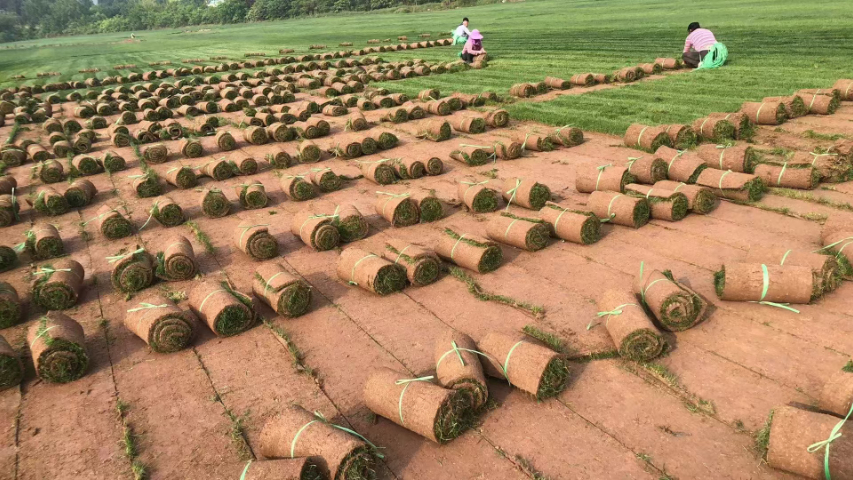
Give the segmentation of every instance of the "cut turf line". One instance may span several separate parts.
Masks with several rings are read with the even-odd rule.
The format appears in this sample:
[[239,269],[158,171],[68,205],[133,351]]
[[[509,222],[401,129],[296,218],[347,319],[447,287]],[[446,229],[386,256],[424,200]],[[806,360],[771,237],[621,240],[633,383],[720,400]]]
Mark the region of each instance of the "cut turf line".
[[212,243],[209,237],[206,233],[202,231],[199,225],[194,221],[188,221],[184,224],[189,227],[198,240],[204,247],[206,252],[212,255],[215,255],[216,251],[215,247]]
[[543,318],[545,314],[545,307],[540,305],[535,305],[506,296],[492,293],[486,291],[467,273],[459,267],[451,266],[448,271],[452,277],[464,283],[467,287],[468,292],[480,300],[494,302],[509,306],[531,314],[535,318]]
[[524,326],[522,330],[525,334],[541,341],[554,351],[565,354],[569,353],[569,349],[564,346],[562,339],[555,335],[544,331],[531,324],[529,324]]
[[755,436],[754,447],[762,462],[766,462],[766,460],[769,444],[770,433],[774,414],[774,410],[771,410],[762,428],[756,432]]
[[828,219],[828,215],[811,212],[801,214],[793,211],[789,208],[785,207],[773,207],[754,202],[747,202],[729,199],[730,202],[739,205],[756,208],[758,209],[775,213],[794,218],[802,219],[822,224]]
[[[712,402],[702,398],[688,390],[680,381],[676,374],[660,363],[655,362],[635,363],[626,361],[622,363],[621,368],[638,376],[647,382],[660,384],[664,386],[679,398],[680,398],[687,409],[692,413],[701,413],[716,418],[716,410]],[[723,423],[727,423],[717,419]]]
[[816,132],[810,129],[801,134],[803,138],[818,140],[823,140],[834,141],[847,138],[847,136],[843,134],[824,134]]
[[531,461],[524,457],[516,453],[515,457],[515,462],[519,469],[525,474],[534,480],[550,480],[550,477],[546,476],[541,472],[535,469]]
[[292,340],[286,331],[263,318],[263,324],[273,332],[276,336],[286,347],[292,358],[292,364],[298,373],[304,374],[310,376],[319,386],[321,381],[317,372],[313,369],[304,363],[304,355],[298,347]]
[[127,419],[127,414],[130,409],[130,405],[119,397],[116,399],[116,411],[122,426],[122,438],[120,442],[125,455],[130,462],[133,475],[135,480],[145,480],[147,477],[147,468],[145,464],[138,459],[139,453],[139,449],[138,445],[139,435],[135,432],[133,427]]
[[770,187],[769,190],[771,194],[788,198],[810,202],[836,209],[846,211],[853,212],[853,205],[845,202],[838,202],[828,199],[815,196],[810,192],[787,188],[775,187]]

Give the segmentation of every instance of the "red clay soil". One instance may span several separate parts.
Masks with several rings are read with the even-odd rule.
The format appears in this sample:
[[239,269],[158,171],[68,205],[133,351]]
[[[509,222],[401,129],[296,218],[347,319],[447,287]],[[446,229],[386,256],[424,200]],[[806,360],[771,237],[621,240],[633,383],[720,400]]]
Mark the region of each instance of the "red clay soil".
[[[639,230],[603,223],[601,241],[588,246],[558,241],[545,250],[531,253],[503,245],[504,264],[494,272],[472,276],[484,291],[544,307],[544,314],[475,298],[459,280],[444,274],[437,283],[381,297],[343,283],[335,274],[337,251],[314,252],[289,232],[290,218],[304,207],[330,214],[339,203],[354,203],[371,225],[370,235],[350,245],[378,253],[390,237],[434,248],[445,225],[485,237],[485,222],[495,214],[469,214],[456,199],[457,181],[466,176],[499,183],[511,177],[534,178],[548,186],[559,205],[584,211],[589,196],[575,192],[575,171],[608,163],[623,166],[638,152],[621,146],[621,138],[586,132],[583,145],[470,168],[448,158],[460,143],[477,144],[516,137],[515,130],[553,132],[553,127],[512,122],[511,129],[490,129],[483,135],[454,134],[449,141],[434,143],[406,134],[422,120],[380,127],[401,138],[397,147],[358,159],[369,161],[399,157],[445,160],[444,173],[379,188],[364,178],[345,182],[343,188],[306,202],[292,202],[279,190],[275,171],[263,168],[257,175],[218,182],[202,177],[200,187],[221,187],[234,206],[228,216],[214,220],[201,215],[197,191],[164,185],[165,191],[209,239],[215,251],[209,253],[189,225],[167,228],[154,221],[131,237],[107,242],[97,230],[97,220],[78,228],[106,203],[126,202],[125,214],[138,229],[147,219],[151,201],[135,196],[129,176],[143,173],[132,148],[113,148],[101,137],[92,145],[94,157],[110,149],[126,158],[129,168],[110,177],[103,173],[88,177],[99,191],[91,205],[54,217],[69,256],[84,265],[87,279],[78,307],[64,312],[83,325],[91,364],[85,377],[66,385],[48,385],[28,373],[21,388],[0,391],[0,417],[21,419],[0,427],[0,478],[134,478],[120,443],[124,427],[115,410],[119,399],[127,406],[124,421],[137,435],[138,460],[147,466],[152,478],[233,479],[233,466],[259,455],[259,433],[266,420],[294,402],[366,437],[386,455],[377,468],[378,478],[462,478],[527,479],[519,467],[525,461],[550,478],[661,478],[665,474],[679,478],[791,478],[764,465],[753,450],[751,433],[761,428],[770,410],[792,402],[815,403],[827,382],[853,354],[853,287],[850,282],[810,305],[798,305],[799,314],[755,303],[720,301],[714,293],[713,273],[723,264],[742,262],[750,248],[762,246],[814,250],[821,247],[819,217],[805,215],[845,213],[834,207],[768,193],[758,205],[774,211],[724,201],[708,215],[689,215],[677,224],[653,220]],[[490,330],[515,335],[528,324],[561,340],[570,358],[612,352],[615,347],[604,328],[586,329],[598,310],[594,302],[606,289],[630,290],[642,260],[648,268],[678,272],[678,279],[713,304],[706,320],[688,331],[665,335],[672,351],[655,361],[679,379],[674,383],[637,364],[614,358],[572,363],[572,382],[559,397],[541,403],[497,378],[487,380],[494,407],[482,414],[482,425],[442,447],[383,418],[373,419],[363,402],[362,391],[371,367],[387,367],[415,377],[433,374],[435,341],[451,327],[479,341]],[[203,324],[190,348],[171,354],[156,354],[121,324],[126,312],[140,301],[112,291],[107,257],[142,246],[156,253],[175,232],[190,238],[204,280],[229,279],[239,291],[250,292],[256,264],[232,245],[231,234],[240,222],[268,223],[281,248],[277,262],[313,286],[310,312],[286,321],[257,300],[256,310],[302,352],[296,363],[284,339],[264,324],[231,338],[218,338]],[[432,190],[445,204],[445,219],[395,230],[372,209],[377,190],[395,194]],[[802,117],[782,124],[783,133],[759,127],[758,144],[808,150],[828,143],[803,137],[804,132],[853,135],[853,107],[845,103],[836,115]],[[249,212],[238,207],[233,186],[250,181],[270,185],[268,206]],[[0,275],[30,303],[29,255],[23,252],[18,266]],[[46,219],[22,203],[21,221],[4,229],[7,246],[18,244],[32,223]],[[24,331],[43,313],[31,306],[23,323],[0,331],[14,348],[25,351]],[[235,153],[261,160],[272,147],[296,154],[296,142],[251,147],[237,134]],[[198,282],[158,282],[138,295],[173,292],[179,306],[188,308],[183,296]],[[325,156],[320,165],[352,178],[360,175],[356,162]],[[853,203],[850,183],[812,192],[840,202]],[[27,164],[9,169],[24,196],[34,189]],[[343,131],[347,117],[334,117],[330,135],[314,141],[322,149],[329,148]],[[204,137],[205,156],[184,165],[198,165],[223,155]],[[238,419],[243,423],[245,442],[228,434]],[[150,167],[162,175],[179,161],[172,155],[166,163]],[[281,172],[285,175],[301,174],[315,166],[296,165]],[[511,205],[507,211],[530,218],[538,213]],[[37,138],[44,133],[35,126],[18,139]],[[378,122],[382,110],[364,113],[369,122]],[[0,139],[8,136],[11,125],[0,128]],[[243,112],[218,115],[235,119]],[[166,141],[171,152],[179,143]]]

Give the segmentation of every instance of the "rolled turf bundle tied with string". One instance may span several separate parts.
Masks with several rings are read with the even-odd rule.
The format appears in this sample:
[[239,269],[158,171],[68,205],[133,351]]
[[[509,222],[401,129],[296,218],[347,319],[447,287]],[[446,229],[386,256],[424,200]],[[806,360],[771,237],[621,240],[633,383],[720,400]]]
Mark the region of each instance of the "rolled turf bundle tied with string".
[[132,332],[147,343],[154,352],[161,353],[171,353],[182,350],[189,345],[193,338],[196,323],[192,314],[179,308],[174,302],[162,295],[155,295],[144,299],[135,305],[129,304],[130,308],[125,312],[124,325]]
[[[42,186],[38,190],[32,207],[39,213],[51,216],[57,216],[66,213],[69,209],[69,205],[67,199],[50,186]],[[18,216],[19,208],[17,201],[14,197],[4,195],[0,197],[0,225],[5,226],[10,225],[15,222]]]
[[23,379],[24,373],[24,368],[19,355],[17,351],[11,347],[4,337],[0,335],[0,391],[10,387],[19,385]]
[[86,176],[97,174],[102,171],[102,167],[93,156],[86,154],[80,154],[71,159],[71,166],[75,169],[79,175]]
[[85,344],[85,334],[82,326],[73,319],[59,312],[52,312],[37,320],[28,330],[27,337],[27,342],[33,358],[36,372],[41,379],[51,383],[67,383],[81,378],[85,373],[89,364],[89,358]]
[[681,60],[673,58],[656,58],[654,63],[659,65],[665,70],[676,70],[682,68],[683,65]]
[[304,201],[317,197],[317,188],[310,182],[306,180],[306,174],[301,174],[299,175],[290,175],[281,177],[280,182],[282,190],[291,201]]
[[485,116],[483,117],[487,126],[495,128],[503,128],[508,125],[510,120],[510,116],[508,112],[504,109],[496,109],[487,112]]
[[69,186],[63,194],[70,208],[79,208],[91,204],[97,194],[97,190],[93,183],[86,179],[75,179]]
[[255,272],[252,284],[253,293],[280,315],[290,318],[297,317],[307,312],[310,307],[312,295],[310,286],[302,280],[288,272],[279,263],[267,263],[258,267]]
[[222,151],[230,151],[235,149],[237,145],[235,140],[232,134],[228,131],[220,131],[216,133],[214,138],[218,148]]
[[853,280],[853,266],[851,260],[853,260],[853,228],[849,228],[832,231],[824,227],[821,236],[824,246],[817,251],[826,255],[830,255],[834,256],[840,271],[844,279]]
[[837,371],[829,378],[821,392],[819,399],[818,408],[824,411],[833,413],[842,417],[846,416],[853,406],[853,372],[847,371],[850,369],[846,367]]
[[134,175],[127,177],[133,179],[132,185],[134,190],[140,198],[148,198],[160,195],[162,192],[162,187],[157,176],[153,171],[149,171],[149,173],[138,175]]
[[778,125],[784,123],[788,117],[785,105],[781,102],[747,102],[741,105],[740,111],[746,114],[753,123],[760,125]]
[[426,168],[422,161],[411,158],[395,158],[391,160],[391,164],[397,175],[404,180],[416,179],[424,176],[426,172]]
[[712,113],[708,114],[708,118],[712,119],[719,119],[727,121],[734,125],[734,139],[751,140],[754,136],[756,131],[754,122],[743,112],[735,112],[721,113]]
[[266,422],[260,434],[260,454],[267,458],[300,458],[311,457],[323,475],[311,479],[359,480],[374,478],[377,459],[376,447],[365,438],[353,430],[330,422],[319,412],[310,413],[300,406],[292,405],[285,408]]
[[576,175],[576,188],[579,193],[591,193],[597,191],[623,192],[626,185],[634,182],[634,176],[629,173],[629,169],[625,167],[616,166],[612,164],[606,164],[593,167],[579,168]]
[[197,139],[193,138],[184,138],[179,144],[180,151],[182,156],[186,158],[196,158],[201,157],[204,153],[204,149],[201,142]]
[[268,202],[268,198],[262,183],[243,183],[243,184],[235,185],[235,192],[238,196],[240,204],[244,209],[257,209],[264,208]]
[[124,252],[113,256],[107,257],[108,262],[112,265],[111,282],[114,288],[120,292],[129,293],[136,292],[148,287],[154,282],[155,276],[154,274],[155,264],[154,258],[143,248],[139,248],[129,252]]
[[436,339],[434,353],[436,364],[436,382],[444,388],[455,390],[467,396],[472,409],[477,412],[486,404],[489,394],[482,363],[479,357],[484,355],[478,351],[476,343],[466,334],[452,330],[447,330]]
[[253,125],[243,130],[243,136],[246,141],[247,142],[252,145],[261,145],[266,144],[269,140],[266,130],[263,126],[257,126]]
[[322,157],[322,152],[318,146],[309,140],[303,140],[297,146],[297,151],[298,157],[301,163],[316,163],[320,161]]
[[274,122],[267,127],[266,131],[270,141],[281,142],[286,142],[294,140],[298,135],[295,129],[281,122]]
[[505,180],[502,189],[502,195],[508,206],[515,205],[530,209],[537,210],[541,209],[547,202],[551,200],[551,193],[548,187],[533,180],[513,177]]
[[842,276],[838,264],[832,256],[824,255],[820,253],[789,249],[782,247],[763,247],[750,249],[745,259],[745,263],[753,263],[808,267],[812,270],[815,283],[822,293],[830,292],[841,284]]
[[690,184],[694,184],[704,169],[708,168],[707,164],[693,152],[673,149],[669,147],[660,147],[655,152],[655,156],[664,160],[667,164],[667,178],[670,180],[678,181]]
[[[108,239],[113,240],[123,238],[132,234],[132,227],[130,222],[114,208],[104,204],[97,212],[98,214],[95,218],[99,223],[99,231]],[[93,221],[89,219],[86,223]]]
[[496,270],[503,261],[503,254],[499,245],[491,240],[472,234],[460,233],[458,228],[446,227],[441,233],[436,249],[436,253],[445,260],[478,273],[486,273]]
[[315,462],[314,459],[306,458],[285,459],[260,461],[250,460],[248,462],[235,464],[216,469],[216,474],[224,474],[226,478],[233,478],[241,480],[264,480],[273,479],[296,480],[325,480],[329,478]]
[[667,178],[667,163],[662,159],[654,155],[642,155],[638,157],[628,157],[627,173],[631,175],[636,183],[651,184]]
[[6,282],[0,282],[0,329],[5,329],[18,323],[21,318],[22,307],[20,299],[16,290],[12,285]]
[[833,85],[833,89],[839,92],[839,99],[843,101],[853,101],[853,79],[840,79]]
[[104,152],[103,156],[101,157],[100,161],[106,171],[111,173],[123,170],[126,168],[126,162],[123,157],[112,151],[109,150]]
[[766,461],[773,468],[814,480],[827,479],[843,479],[853,477],[853,435],[850,435],[851,426],[847,422],[852,416],[848,410],[841,419],[836,416],[788,406],[784,406],[773,410]]
[[570,83],[578,86],[589,87],[595,85],[596,81],[592,73],[583,73],[581,74],[576,74],[570,77]]
[[210,218],[220,218],[226,216],[230,212],[231,204],[230,202],[222,191],[216,188],[211,187],[203,190],[201,198],[201,206],[203,214]]
[[337,228],[342,242],[353,242],[365,238],[369,231],[369,225],[357,208],[352,203],[346,203],[337,207],[333,215],[338,215],[333,222]]
[[676,281],[669,270],[661,272],[653,269],[647,268],[641,262],[640,273],[633,285],[634,293],[664,328],[669,331],[683,331],[693,327],[702,321],[707,309],[707,302],[693,290]]
[[[35,201],[35,205],[41,205],[41,213],[50,214],[48,208],[48,201],[55,212],[54,216],[64,213],[68,210],[68,204],[64,197],[49,187],[41,187]],[[0,195],[0,227],[5,227],[13,224],[19,220],[20,206],[15,195]]]
[[[15,248],[3,245],[0,245],[0,272],[4,272],[9,270],[16,266],[18,262],[17,249]],[[18,248],[25,248],[25,243],[23,247]]]
[[719,143],[735,138],[735,125],[731,122],[720,117],[711,117],[709,116],[697,119],[693,122],[692,127],[698,137],[708,141]]
[[38,163],[35,167],[35,176],[44,183],[47,184],[56,183],[62,181],[64,174],[64,170],[61,164],[55,160],[48,160]]
[[396,147],[398,145],[399,141],[398,137],[390,132],[384,131],[380,132],[371,134],[371,138],[375,140],[381,150],[385,150]]
[[635,228],[639,228],[648,223],[651,213],[650,203],[644,198],[631,197],[621,193],[596,191],[591,194],[586,205],[593,214],[604,222]]
[[541,250],[547,246],[550,235],[549,224],[542,219],[517,216],[503,211],[500,215],[491,217],[487,225],[487,236],[493,240],[529,251]]
[[806,109],[809,114],[829,115],[835,113],[840,105],[840,100],[836,97],[831,95],[817,94],[806,91],[800,91],[794,94],[802,100]]
[[664,127],[653,127],[640,124],[632,124],[627,130],[622,140],[626,146],[639,149],[650,153],[655,152],[659,147],[664,146],[670,147],[672,144],[669,136]]
[[358,286],[366,290],[380,295],[384,295],[403,290],[406,285],[406,269],[401,265],[393,263],[365,250],[351,247],[342,251],[336,270],[339,278],[351,285]]
[[404,227],[413,225],[420,222],[420,211],[416,202],[411,199],[409,193],[395,194],[387,192],[376,192],[378,196],[374,204],[375,212],[391,223],[392,227]]
[[794,152],[787,161],[789,165],[810,165],[816,168],[820,172],[822,181],[836,183],[849,181],[847,180],[853,176],[853,156],[849,153],[846,155],[835,147],[831,147],[829,152],[822,153],[812,152]]
[[197,185],[198,181],[196,173],[192,168],[180,165],[178,166],[174,166],[165,171],[165,178],[168,183],[178,188],[183,189],[193,188]]
[[470,166],[478,166],[485,165],[492,158],[492,153],[488,147],[484,148],[472,145],[460,144],[458,148],[450,152],[450,157],[455,160]]
[[695,146],[698,142],[697,134],[691,126],[676,124],[672,124],[668,125],[662,125],[662,126],[669,137],[672,145],[675,148],[683,150]]
[[340,241],[340,235],[337,228],[333,223],[337,218],[336,214],[329,215],[319,214],[315,213],[311,210],[306,209],[299,212],[293,217],[290,230],[292,234],[298,237],[307,245],[313,249],[319,251],[326,251],[337,247]]
[[565,125],[565,126],[557,128],[551,137],[554,142],[562,146],[569,147],[580,145],[584,140],[583,131],[579,128],[573,127],[569,125]]
[[787,162],[781,166],[764,164],[757,165],[754,170],[754,175],[762,179],[765,184],[774,187],[781,187],[799,189],[813,189],[817,187],[822,177],[821,172],[817,169],[809,165],[797,164],[788,164]]
[[441,264],[436,254],[422,246],[393,238],[385,242],[385,248],[382,253],[383,258],[405,267],[408,279],[413,286],[424,286],[435,282],[438,278],[440,271]]
[[189,305],[198,318],[204,323],[218,336],[227,337],[239,334],[251,328],[255,324],[256,318],[251,297],[235,290],[227,281],[220,281],[206,280],[197,285],[189,294]]
[[138,230],[144,229],[150,222],[152,218],[165,227],[173,227],[182,224],[185,220],[184,213],[180,205],[173,201],[171,198],[163,196],[156,199],[152,204],[149,217],[143,225]]
[[554,203],[548,202],[540,211],[541,218],[550,225],[551,233],[558,238],[571,242],[585,245],[594,243],[598,241],[600,237],[600,227],[601,223],[594,213],[568,209]]
[[540,152],[549,152],[554,150],[554,145],[549,135],[528,132],[523,135],[518,134],[514,140],[521,143],[522,147],[522,153],[529,151]]
[[570,376],[568,362],[564,356],[546,347],[519,337],[490,331],[478,344],[478,350],[482,353],[484,373],[491,377],[505,380],[510,384],[534,396],[538,401],[556,396],[565,388]]
[[417,204],[420,214],[420,223],[429,223],[441,219],[444,214],[444,208],[442,202],[436,197],[430,193],[425,191],[421,191],[410,194],[410,198]]
[[166,248],[162,251],[157,253],[156,258],[156,268],[155,272],[158,278],[169,281],[179,281],[188,280],[196,276],[198,269],[193,248],[188,239],[180,235],[176,235],[165,242]]
[[734,172],[744,173],[752,173],[758,160],[757,152],[751,146],[743,144],[735,146],[706,144],[700,146],[695,150],[695,154],[705,162],[709,167],[721,170],[730,170]]
[[695,183],[700,186],[711,188],[715,195],[721,198],[743,201],[757,201],[761,199],[766,188],[762,179],[754,175],[742,173],[734,172],[730,170],[724,171],[708,168],[701,172]]
[[473,115],[465,115],[454,119],[451,125],[453,129],[459,132],[471,134],[477,134],[485,132],[486,128],[486,121],[481,117]]
[[685,183],[667,180],[662,180],[655,183],[653,187],[657,189],[667,190],[684,194],[687,199],[689,211],[699,214],[706,214],[714,210],[718,204],[718,198],[714,194],[710,188],[693,185],[689,185]]
[[199,166],[195,167],[198,175],[203,175],[218,181],[226,180],[234,176],[234,169],[230,163],[223,157],[217,159],[213,159]]
[[408,374],[395,371],[385,367],[379,367],[372,372],[365,383],[363,394],[366,406],[375,413],[434,442],[441,444],[451,441],[473,425],[474,412],[470,404],[470,397],[464,392],[452,389],[446,389],[434,384],[432,376],[412,378]]
[[340,189],[342,185],[342,180],[340,176],[334,173],[331,168],[316,168],[311,170],[309,177],[312,183],[322,192],[332,192]]
[[651,209],[651,218],[656,219],[670,221],[678,221],[686,217],[689,209],[689,203],[685,194],[678,192],[636,184],[630,184],[626,186],[625,192],[629,195],[632,196],[645,198],[649,202]]
[[64,255],[64,245],[60,235],[57,229],[53,224],[36,224],[32,229],[25,232],[25,241],[22,245],[16,246],[15,250],[20,252],[23,247],[27,250],[34,259],[39,260],[58,257]]
[[792,119],[803,116],[809,113],[808,109],[803,99],[805,96],[793,95],[789,96],[764,97],[761,102],[780,102],[785,106],[788,117]]
[[621,356],[631,360],[645,362],[650,361],[659,356],[666,346],[666,342],[633,295],[624,291],[608,290],[598,300],[598,308],[597,319],[590,323],[588,328],[592,328],[600,323],[605,327],[616,346]]
[[163,144],[155,144],[153,145],[149,145],[142,149],[142,156],[145,161],[152,164],[161,164],[167,161],[169,153],[167,147]]
[[33,303],[46,310],[62,310],[70,308],[76,305],[83,289],[84,269],[78,262],[68,259],[63,259],[50,264],[45,264],[33,273],[34,279],[32,283]]
[[416,137],[436,142],[444,141],[450,139],[452,135],[452,128],[449,122],[438,119],[429,119],[419,124],[419,129]]
[[233,236],[236,247],[248,255],[255,260],[264,260],[278,256],[279,248],[277,241],[268,231],[269,224],[259,224],[254,221],[245,221],[240,223],[235,230]]
[[713,274],[716,295],[723,300],[752,302],[777,307],[799,313],[796,309],[792,308],[788,304],[807,304],[812,300],[820,297],[823,292],[821,288],[822,282],[816,282],[811,268],[803,266],[755,263],[729,263]]
[[12,176],[5,174],[0,174],[0,194],[5,195],[13,193],[13,190],[17,188],[17,183],[16,179]]

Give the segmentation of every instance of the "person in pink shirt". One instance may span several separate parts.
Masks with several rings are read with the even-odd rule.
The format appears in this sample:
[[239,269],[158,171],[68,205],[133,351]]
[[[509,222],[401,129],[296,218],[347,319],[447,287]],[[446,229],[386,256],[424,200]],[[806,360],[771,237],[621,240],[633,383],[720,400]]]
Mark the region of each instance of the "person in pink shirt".
[[471,63],[475,60],[477,56],[486,54],[486,52],[482,45],[483,35],[476,29],[471,32],[467,41],[465,44],[461,53],[461,59],[467,63]]
[[688,35],[685,42],[682,58],[685,65],[692,68],[697,68],[716,42],[715,36],[710,30],[702,28],[698,22],[692,22],[688,27]]

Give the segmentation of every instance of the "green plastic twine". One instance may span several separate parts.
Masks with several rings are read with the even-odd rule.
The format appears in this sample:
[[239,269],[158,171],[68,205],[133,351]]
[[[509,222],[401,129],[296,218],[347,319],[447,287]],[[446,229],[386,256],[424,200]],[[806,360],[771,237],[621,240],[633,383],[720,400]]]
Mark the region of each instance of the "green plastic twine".
[[732,170],[727,170],[727,171],[723,173],[720,177],[718,185],[721,192],[723,191],[722,183],[725,176],[732,172]]
[[820,154],[812,152],[808,152],[814,157],[811,163],[813,167],[815,163],[818,158],[824,156],[838,156],[838,154],[836,153],[822,153]]
[[387,203],[391,200],[395,198],[408,197],[411,195],[407,192],[402,194],[394,194],[386,192],[376,191],[377,194],[389,196],[389,197],[383,205],[382,214],[384,218],[385,212],[385,208],[387,207]]
[[634,163],[642,158],[642,156],[640,157],[628,157],[628,172],[631,173],[631,170]]
[[672,159],[669,163],[668,165],[667,174],[669,174],[669,170],[670,170],[672,165],[675,161],[676,160],[686,152],[685,150],[675,150],[678,152]]
[[57,327],[57,325],[52,325],[54,326],[49,327],[38,333],[32,342],[30,346],[30,349],[32,349],[37,340],[43,336],[44,336],[52,329]]
[[48,275],[48,279],[53,273],[63,271],[72,272],[72,270],[70,269],[55,269],[48,267],[44,267],[39,270],[33,273],[33,275]]
[[136,250],[128,253],[112,256],[106,257],[106,258],[110,264],[120,261],[129,256],[135,255],[135,254],[144,252],[146,250],[143,248],[139,248]]
[[825,246],[819,249],[814,251],[813,253],[819,253],[824,250],[832,248],[844,242],[844,245],[840,248],[836,254],[836,257],[839,257],[846,246],[850,245],[853,241],[853,236],[850,236]]
[[151,304],[151,303],[142,302],[138,304],[142,306],[135,308],[126,311],[130,313],[146,309],[163,308],[165,308],[169,306],[168,304],[156,305]]
[[240,480],[245,480],[251,464],[252,464],[252,460],[249,460],[245,466],[244,471],[243,469],[242,473],[240,477]]
[[358,283],[354,281],[354,274],[355,270],[359,263],[367,258],[376,257],[378,256],[374,254],[370,254],[368,255],[363,257],[356,262],[353,266],[351,270],[351,278],[349,282],[347,282],[351,285],[356,285],[357,287]]
[[603,173],[606,168],[614,166],[611,164],[606,164],[608,165],[603,165],[596,167],[599,173],[596,182],[595,191],[598,191],[600,179]]
[[505,210],[508,211],[510,206],[515,198],[517,193],[517,191],[520,186],[522,182],[522,179],[518,178],[516,180],[516,186],[513,188],[507,191],[506,193],[511,193],[510,199],[508,201]]
[[[621,315],[623,312],[623,308],[630,306],[638,306],[633,303],[626,303],[616,307],[610,311],[605,311],[597,312],[596,317],[599,318],[607,316],[608,318],[605,323],[609,322],[609,318],[614,315]],[[596,319],[594,319],[587,325],[587,331],[599,324],[594,324]]]
[[255,224],[257,225],[253,225],[242,227],[238,227],[243,229],[243,231],[241,234],[239,243],[242,244],[242,241],[245,234],[248,230],[253,228],[260,227],[266,227],[270,225],[271,224]]
[[[397,257],[394,262],[396,264],[398,263],[400,258],[402,257],[404,253],[408,248],[412,246],[411,244],[405,247],[400,251],[398,253]],[[463,364],[464,366],[464,361]]]
[[625,195],[621,194],[616,194],[611,200],[608,206],[608,210],[607,212],[608,218],[599,220],[601,223],[605,223],[611,221],[616,215],[615,213],[611,213],[611,210],[613,202],[618,198]]
[[790,307],[788,303],[780,303],[765,301],[764,299],[769,289],[769,273],[766,265],[762,263],[763,286],[762,293],[759,301],[751,302],[755,303],[772,306],[788,310],[798,314],[800,313],[800,311],[791,307]]
[[412,383],[421,381],[428,382],[434,378],[434,376],[426,376],[417,378],[396,380],[395,385],[405,385],[400,394],[398,405],[398,411],[401,425],[405,426],[402,407],[403,397],[407,389]]
[[295,458],[295,447],[298,439],[301,434],[307,427],[316,422],[320,422],[332,427],[353,435],[367,443],[374,451],[375,455],[380,458],[385,458],[382,454],[377,451],[379,448],[365,437],[351,429],[329,422],[319,411],[315,411],[314,414],[317,419],[309,422],[299,429],[297,433],[294,437],[291,443],[291,451],[290,458]]
[[722,149],[719,159],[719,164],[721,171],[723,168],[723,160],[725,153],[725,149],[730,148],[726,145],[716,145],[717,150],[718,149]]
[[777,179],[777,186],[781,185],[781,182],[784,174],[787,168],[787,163],[786,161],[783,165],[779,175]]
[[454,258],[455,250],[458,245],[465,236],[467,234],[462,234],[457,240],[451,250],[451,254],[450,257],[452,261]]
[[784,265],[784,263],[786,260],[788,256],[792,251],[790,249],[786,251],[782,258],[780,262],[780,265]]
[[501,366],[502,372],[506,379],[507,379],[508,385],[512,386],[508,376],[508,367],[510,358],[512,354],[517,347],[525,341],[521,340],[516,343],[510,350],[507,355],[505,362]]
[[[669,280],[664,278],[662,279],[658,279],[652,282],[641,291],[641,297],[643,304],[647,304],[646,299],[646,294],[647,290],[651,288],[651,286],[658,282],[662,281]],[[643,281],[644,267],[644,261],[641,261],[640,268],[640,280]]]
[[159,201],[154,201],[152,204],[151,210],[149,212],[150,214],[148,218],[144,223],[138,230],[140,231],[146,227],[154,216],[155,212],[159,212],[158,207]]
[[638,139],[636,145],[637,148],[642,148],[641,145],[641,140],[645,132],[649,127],[650,126],[645,126],[641,131],[638,137]]
[[825,476],[826,480],[831,480],[830,467],[830,447],[832,443],[842,436],[841,430],[845,423],[853,414],[853,405],[847,415],[838,423],[835,426],[832,430],[828,439],[823,441],[812,444],[806,450],[810,453],[814,453],[823,448],[825,449],[824,461],[825,471]]

